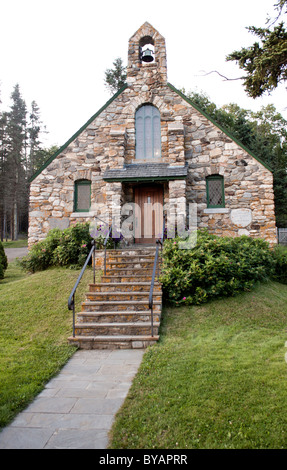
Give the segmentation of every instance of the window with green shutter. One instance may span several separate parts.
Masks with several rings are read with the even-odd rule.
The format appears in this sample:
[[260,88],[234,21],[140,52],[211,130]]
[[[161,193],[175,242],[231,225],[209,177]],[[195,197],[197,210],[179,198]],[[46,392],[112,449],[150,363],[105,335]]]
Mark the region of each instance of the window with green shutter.
[[74,202],[74,211],[77,212],[89,212],[91,203],[91,184],[90,180],[77,180],[76,182],[75,180]]
[[225,206],[224,187],[224,180],[223,176],[219,175],[211,175],[206,178],[207,205],[208,208],[224,208]]

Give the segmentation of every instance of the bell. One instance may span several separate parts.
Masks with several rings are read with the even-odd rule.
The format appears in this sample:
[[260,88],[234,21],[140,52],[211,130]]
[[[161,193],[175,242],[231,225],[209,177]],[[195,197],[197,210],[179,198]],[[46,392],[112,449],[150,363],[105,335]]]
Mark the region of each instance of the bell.
[[147,62],[152,62],[154,60],[153,55],[153,54],[152,50],[148,49],[147,49],[142,52],[142,61]]

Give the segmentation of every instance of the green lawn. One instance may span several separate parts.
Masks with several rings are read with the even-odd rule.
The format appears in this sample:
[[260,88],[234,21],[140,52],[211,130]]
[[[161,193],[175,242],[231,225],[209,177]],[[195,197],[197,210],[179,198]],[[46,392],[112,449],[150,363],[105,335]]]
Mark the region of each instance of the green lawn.
[[9,240],[7,241],[3,241],[2,243],[4,248],[19,248],[26,247],[28,246],[28,242],[27,238],[22,238],[24,239],[20,239],[13,241]]
[[[80,271],[61,268],[56,268],[30,275],[23,272],[13,261],[5,273],[5,278],[0,283],[0,427],[7,425],[42,389],[49,379],[57,373],[74,352],[75,348],[67,344],[67,338],[72,334],[72,313],[67,306],[69,294],[77,278]],[[84,276],[76,297],[78,309],[92,276],[91,269]]]
[[[271,282],[258,287],[251,292],[231,298],[210,302],[204,306],[198,307],[165,308],[161,328],[161,339],[159,343],[146,351],[143,361],[125,402],[118,414],[111,433],[110,448],[172,449],[253,448],[287,448],[287,364],[285,360],[287,333],[287,286]],[[56,374],[76,350],[67,344],[67,338],[72,332],[72,314],[67,308],[67,299],[79,272],[71,269],[56,268],[30,275],[23,273],[15,263],[10,263],[4,279],[0,284],[0,422],[3,427],[40,392],[48,380]],[[83,279],[77,299],[78,308],[92,276],[89,270]]]
[[287,333],[287,285],[269,282],[248,293],[232,298],[210,302],[204,306],[197,307],[165,308],[161,331],[161,340],[157,345],[147,350],[143,361],[126,400],[115,421],[110,437],[110,448],[173,449],[232,449],[245,448],[256,449],[287,448],[287,364],[285,360]]

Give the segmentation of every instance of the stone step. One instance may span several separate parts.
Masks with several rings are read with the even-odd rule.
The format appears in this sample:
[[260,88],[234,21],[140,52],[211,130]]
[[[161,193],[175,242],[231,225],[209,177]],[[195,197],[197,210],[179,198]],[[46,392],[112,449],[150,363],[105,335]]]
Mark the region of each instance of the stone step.
[[136,262],[132,261],[127,261],[126,260],[122,261],[114,262],[116,261],[110,261],[106,263],[106,268],[108,269],[123,268],[127,269],[131,268],[136,269],[143,269],[141,268],[149,269],[153,269],[154,263],[152,262],[140,261]]
[[148,262],[154,262],[154,255],[146,255],[142,254],[134,255],[127,254],[123,255],[124,254],[109,254],[111,255],[107,256],[107,261],[112,262],[118,262],[124,260],[130,261],[133,262],[141,262],[139,261]]
[[[103,283],[89,284],[89,292],[103,292],[107,291],[112,292],[129,292],[137,290],[139,292],[150,292],[151,282],[137,282],[136,284],[132,282],[105,282]],[[161,292],[161,284],[158,282],[154,282],[154,292]]]
[[152,278],[152,274],[150,275],[144,275],[144,276],[139,274],[135,275],[131,275],[123,276],[108,274],[110,275],[103,275],[101,279],[102,283],[132,283],[147,282],[151,283]]
[[162,292],[161,285],[156,278],[154,286],[153,305],[153,332],[151,326],[151,311],[149,307],[149,295],[154,264],[155,246],[147,248],[140,246],[107,251],[106,268],[106,274],[102,276],[101,281],[96,283],[91,283],[84,302],[82,302],[81,311],[77,313],[77,318],[75,328],[75,336],[68,339],[70,343],[86,349],[114,349],[145,348],[157,342],[159,338],[158,331],[160,324],[162,304]]
[[[120,312],[130,310],[135,311],[142,310],[146,310],[150,311],[149,306],[148,300],[146,301],[125,301],[88,301],[82,302],[82,311],[90,311],[94,312],[101,311],[118,311]],[[161,307],[162,301],[153,301],[153,308],[154,312],[161,312]]]
[[102,336],[98,335],[99,336],[72,336],[68,338],[68,339],[71,344],[74,344],[83,349],[144,349],[156,343],[159,339],[158,335],[153,336],[149,335],[133,335],[111,336],[106,335]]
[[124,276],[128,276],[137,275],[145,276],[147,275],[152,276],[153,268],[138,268],[136,269],[132,267],[128,268],[117,268],[109,269],[107,266],[106,271],[106,275]]
[[[140,292],[136,291],[136,292],[131,291],[127,292],[113,292],[108,291],[104,292],[90,292],[86,293],[86,300],[97,301],[106,301],[104,302],[113,301],[144,301],[149,302],[149,291],[144,292],[144,291]],[[153,292],[153,301],[161,301],[162,297],[162,292]]]
[[[86,311],[82,311],[77,313],[77,321],[80,323],[96,322],[101,323],[107,323],[118,322],[122,323],[126,321],[127,322],[140,322],[151,321],[151,312],[148,310],[143,310],[135,311],[131,310],[129,311],[98,311],[94,312]],[[155,322],[160,322],[161,312],[154,312],[153,318]]]
[[[121,323],[117,323],[77,323],[75,326],[75,334],[78,336],[90,336],[105,335],[109,336],[122,335],[151,335],[151,322],[141,322],[131,323],[125,322]],[[159,323],[154,321],[153,326],[153,330],[154,334],[158,335]]]

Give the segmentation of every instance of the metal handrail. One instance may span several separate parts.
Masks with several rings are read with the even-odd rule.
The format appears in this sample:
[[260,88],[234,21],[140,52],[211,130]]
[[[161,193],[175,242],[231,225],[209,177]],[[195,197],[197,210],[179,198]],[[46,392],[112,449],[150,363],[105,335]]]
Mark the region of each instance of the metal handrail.
[[104,275],[106,275],[106,251],[107,247],[106,247],[108,239],[109,239],[112,229],[112,226],[110,227],[105,239],[104,244],[104,251],[105,249],[104,254]]
[[104,275],[106,275],[106,249],[107,242],[110,236],[113,226],[114,225],[109,226],[109,224],[103,220],[96,216],[95,215],[95,219],[99,220],[100,221],[109,227],[109,229],[106,235],[103,246],[104,246]]
[[152,338],[154,336],[153,331],[153,297],[154,285],[156,273],[157,265],[158,265],[158,261],[159,245],[163,246],[164,235],[165,229],[165,218],[163,222],[163,227],[161,239],[157,239],[156,242],[156,250],[154,262],[153,271],[149,296],[149,308],[151,311],[151,334]]
[[87,266],[93,254],[93,280],[95,284],[95,252],[96,248],[94,239],[93,241],[92,239],[92,247],[89,254],[88,255],[84,265],[73,288],[68,300],[68,306],[69,310],[73,310],[73,337],[75,337],[75,296],[76,290],[81,280]]

